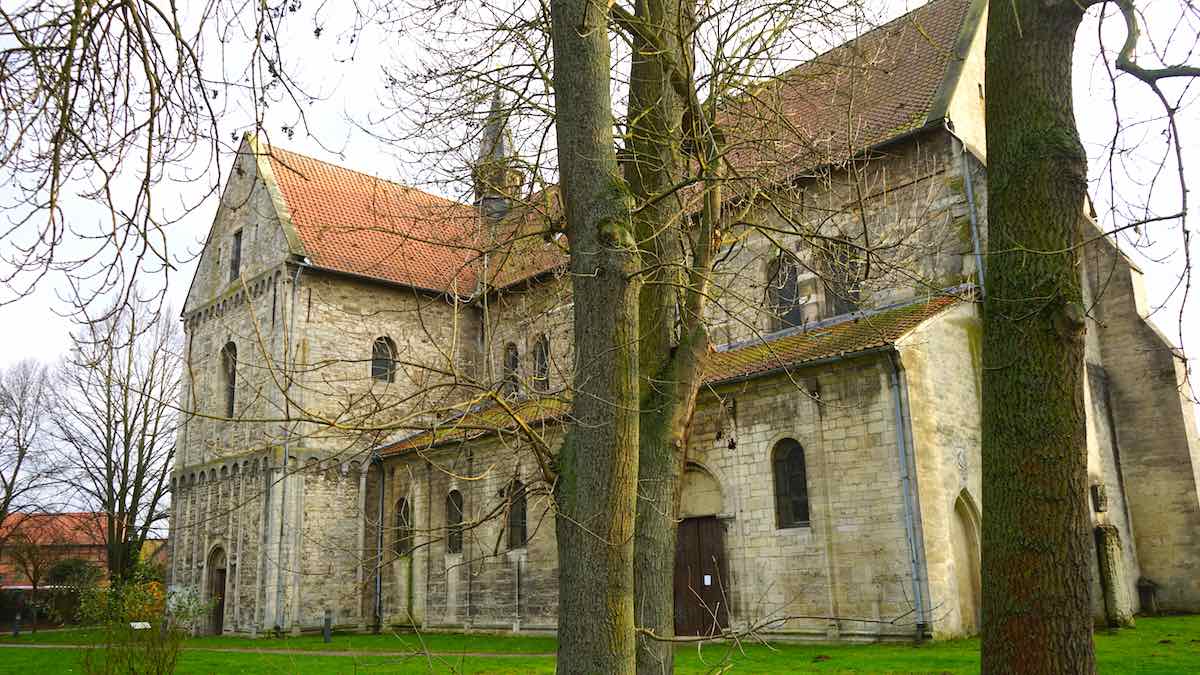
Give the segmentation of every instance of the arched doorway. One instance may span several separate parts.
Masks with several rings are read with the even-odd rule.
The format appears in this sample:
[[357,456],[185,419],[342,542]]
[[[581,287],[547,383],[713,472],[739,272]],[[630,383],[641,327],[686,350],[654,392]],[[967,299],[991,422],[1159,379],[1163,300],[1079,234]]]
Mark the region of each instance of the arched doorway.
[[979,556],[980,550],[975,511],[968,495],[964,492],[956,499],[951,529],[952,546],[962,633],[966,635],[978,634],[979,627],[981,600],[981,585]]
[[682,478],[674,580],[675,627],[676,635],[713,635],[728,626],[729,604],[728,568],[724,548],[724,526],[717,517],[724,507],[719,484],[711,474],[697,465],[688,465]]
[[220,547],[215,547],[209,556],[207,567],[207,600],[212,604],[212,611],[210,619],[210,629],[212,634],[219,635],[223,632],[223,623],[225,611],[225,596],[227,565],[225,551]]

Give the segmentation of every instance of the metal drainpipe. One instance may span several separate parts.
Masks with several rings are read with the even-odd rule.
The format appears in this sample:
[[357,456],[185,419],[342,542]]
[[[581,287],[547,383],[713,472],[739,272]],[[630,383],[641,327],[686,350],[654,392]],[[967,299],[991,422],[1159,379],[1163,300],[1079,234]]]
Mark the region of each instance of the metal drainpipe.
[[429,581],[432,575],[432,538],[433,534],[432,509],[432,464],[426,459],[426,486],[427,504],[425,513],[427,526],[426,531],[427,540],[423,548],[426,565],[426,574],[424,580],[425,588],[423,592],[422,617],[422,628],[428,628],[428,613]]
[[962,173],[964,177],[964,184],[968,201],[968,212],[976,270],[977,282],[981,301],[986,297],[985,281],[985,269],[982,254],[977,215],[977,207],[975,199],[972,174],[968,160],[968,154],[965,142],[953,132],[950,126],[949,120],[943,120],[944,129],[958,142]]
[[278,569],[276,593],[276,627],[281,631],[284,627],[284,569],[283,560],[285,544],[288,485],[288,467],[290,455],[290,442],[292,430],[290,414],[290,390],[293,377],[289,356],[293,362],[295,358],[295,317],[297,310],[298,294],[302,265],[297,265],[293,281],[292,300],[289,312],[288,338],[285,353],[284,364],[286,379],[284,390],[285,421],[287,425],[284,436],[281,481],[280,523],[276,565]]
[[927,616],[924,592],[924,578],[919,534],[915,520],[914,478],[910,470],[910,455],[907,437],[909,422],[907,406],[902,395],[901,378],[901,370],[898,360],[898,354],[893,350],[888,355],[890,387],[894,404],[894,416],[904,504],[904,516],[906,533],[909,543],[910,560],[912,572],[912,588],[915,605],[915,611],[918,618],[916,626],[916,638],[919,642],[925,637]]
[[381,455],[376,449],[372,455],[371,462],[379,468],[379,487],[377,530],[377,553],[375,579],[375,620],[374,633],[380,634],[382,626],[382,588],[384,531],[385,497],[385,471]]

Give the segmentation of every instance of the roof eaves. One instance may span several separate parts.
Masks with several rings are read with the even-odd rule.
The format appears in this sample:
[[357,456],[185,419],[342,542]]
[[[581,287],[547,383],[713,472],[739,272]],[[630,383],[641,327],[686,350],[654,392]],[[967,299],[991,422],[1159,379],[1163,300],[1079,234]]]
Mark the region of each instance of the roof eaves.
[[297,258],[288,262],[314,272],[346,277],[365,282],[395,288],[407,289],[440,296],[450,295],[462,298],[467,296],[461,296],[451,288],[432,288],[394,280],[383,277],[349,271],[315,264],[306,258]]
[[802,369],[808,369],[856,358],[872,356],[878,354],[890,352],[895,350],[895,341],[882,345],[844,352],[833,355],[805,361],[803,360],[773,367],[766,370],[741,374],[725,378],[708,381],[704,383],[710,386],[729,385]]

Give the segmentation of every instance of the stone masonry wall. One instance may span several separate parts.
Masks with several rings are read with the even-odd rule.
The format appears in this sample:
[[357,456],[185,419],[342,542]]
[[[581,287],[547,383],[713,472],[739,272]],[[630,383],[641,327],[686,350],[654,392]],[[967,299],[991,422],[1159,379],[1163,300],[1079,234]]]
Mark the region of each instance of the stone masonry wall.
[[[904,337],[898,344],[908,396],[920,513],[920,528],[927,571],[928,600],[934,637],[941,638],[968,635],[978,632],[980,550],[979,531],[982,504],[980,450],[981,378],[982,374],[981,331],[976,305],[964,303],[941,313]],[[966,546],[955,540],[957,527],[965,530]]]
[[573,374],[573,307],[570,278],[562,275],[531,285],[491,294],[481,301],[481,316],[486,326],[484,347],[487,369],[486,381],[498,382],[503,376],[503,363],[505,344],[512,343],[516,345],[520,356],[519,379],[521,392],[528,393],[533,392],[534,362],[534,346],[539,336],[544,335],[549,339],[550,351],[548,391],[559,391],[570,385]]
[[1132,532],[1142,575],[1159,587],[1157,598],[1161,609],[1180,611],[1200,611],[1200,465],[1200,454],[1192,405],[1186,400],[1186,364],[1178,357],[1165,337],[1144,317],[1149,313],[1141,285],[1141,274],[1106,238],[1087,247],[1087,272],[1096,302],[1089,310],[1099,328],[1099,347],[1105,371],[1116,431],[1116,440],[1132,524]]
[[264,522],[264,498],[267,480],[264,460],[257,458],[223,464],[218,468],[179,474],[172,481],[173,500],[170,537],[169,582],[173,589],[190,588],[207,601],[215,591],[208,586],[208,561],[216,549],[222,549],[226,555],[227,579],[225,594],[225,631],[241,633],[253,633],[262,630],[263,623],[260,587],[269,552],[263,546]]
[[[864,622],[852,619],[887,620],[911,614],[911,574],[903,525],[894,423],[884,369],[877,358],[863,358],[797,373],[722,386],[716,392],[724,403],[706,395],[697,408],[688,459],[715,477],[722,488],[731,589],[731,620],[738,625],[764,625],[772,632],[867,638],[913,634],[912,626]],[[772,461],[773,448],[784,438],[797,439],[804,449],[810,512],[809,526],[781,529],[777,526]],[[792,615],[840,617],[835,621],[785,618]]]
[[[428,628],[527,629],[554,628],[557,614],[557,556],[553,518],[546,486],[540,479],[532,454],[520,439],[508,435],[386,460],[383,575],[384,624],[416,625]],[[506,492],[514,477],[527,488],[526,545],[509,548]],[[449,553],[446,544],[446,497],[452,489],[463,494],[464,525],[462,553]],[[417,530],[414,551],[401,555],[395,549],[395,510],[401,496],[409,500]],[[366,536],[373,541],[378,535],[371,518]],[[368,499],[378,499],[377,486],[368,486]],[[547,429],[548,438],[557,443],[557,428]]]
[[[731,242],[714,275],[713,300],[709,309],[711,333],[718,343],[744,340],[776,329],[777,320],[768,302],[767,285],[781,248],[791,252],[803,262],[799,282],[800,295],[810,299],[804,313],[806,323],[835,315],[823,283],[831,276],[822,266],[820,250],[832,246],[830,239],[844,239],[870,251],[870,263],[859,248],[854,254],[853,273],[861,293],[860,307],[878,307],[974,280],[975,264],[961,145],[944,131],[933,131],[908,142],[883,148],[872,161],[803,181],[790,192],[775,195],[761,208],[751,209],[729,232]],[[979,228],[985,237],[986,187],[978,162],[970,158],[965,165],[971,167]]]

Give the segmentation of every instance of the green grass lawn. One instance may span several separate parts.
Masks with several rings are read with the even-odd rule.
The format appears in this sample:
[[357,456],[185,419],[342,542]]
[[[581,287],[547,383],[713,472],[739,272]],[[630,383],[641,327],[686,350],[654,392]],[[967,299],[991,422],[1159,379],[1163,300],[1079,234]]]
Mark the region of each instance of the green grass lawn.
[[[307,674],[453,672],[482,673],[554,673],[554,658],[537,655],[554,651],[555,641],[550,637],[475,634],[428,634],[417,636],[409,633],[389,635],[337,634],[332,644],[325,645],[318,636],[250,640],[245,638],[207,637],[187,640],[177,672],[184,674],[231,673],[303,673]],[[733,673],[794,672],[944,673],[978,673],[978,640],[962,640],[913,646],[908,644],[793,644],[751,645],[709,644],[700,649],[682,646],[675,657],[679,673],[704,673],[730,666]],[[1200,673],[1200,616],[1139,618],[1137,629],[1097,633],[1096,648],[1101,673]],[[64,631],[0,638],[0,673],[40,674],[79,672],[79,649],[2,649],[3,644],[86,644],[94,634],[88,631]],[[454,656],[426,656],[424,652],[475,652],[507,655],[492,657]],[[356,656],[279,653],[283,649],[305,652],[354,651]],[[227,653],[202,650],[231,648],[255,650],[248,653]],[[404,657],[379,652],[412,652]]]

